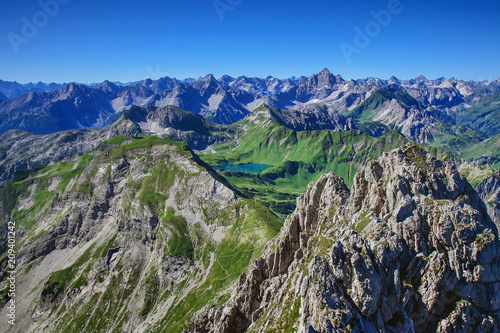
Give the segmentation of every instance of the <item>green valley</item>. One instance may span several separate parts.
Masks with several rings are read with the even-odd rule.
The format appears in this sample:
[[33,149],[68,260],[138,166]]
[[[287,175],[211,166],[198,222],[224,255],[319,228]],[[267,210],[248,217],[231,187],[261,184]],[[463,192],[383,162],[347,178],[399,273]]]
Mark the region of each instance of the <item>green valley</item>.
[[382,152],[391,150],[402,145],[408,141],[396,130],[381,137],[376,138],[356,130],[344,132],[337,132],[326,130],[302,131],[294,131],[282,125],[274,119],[268,109],[264,106],[253,112],[252,117],[234,124],[247,129],[244,135],[236,141],[213,146],[214,153],[199,154],[201,158],[212,166],[253,163],[275,165],[259,174],[252,174],[227,170],[221,172],[231,183],[251,197],[261,200],[283,218],[295,208],[295,198],[304,192],[308,184],[317,180],[321,174],[331,171],[340,176],[350,185],[357,170],[371,160],[380,156]]

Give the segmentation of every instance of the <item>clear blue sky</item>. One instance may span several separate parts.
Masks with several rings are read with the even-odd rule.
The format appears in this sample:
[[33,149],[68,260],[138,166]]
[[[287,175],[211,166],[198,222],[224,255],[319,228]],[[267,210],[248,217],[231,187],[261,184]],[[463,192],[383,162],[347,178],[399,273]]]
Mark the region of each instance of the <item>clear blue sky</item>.
[[[401,0],[401,12],[393,15],[388,25],[375,32],[368,45],[361,48],[347,61],[340,47],[341,42],[355,46],[355,27],[365,30],[366,24],[374,20],[369,12],[387,9],[389,0],[355,1],[242,0],[219,0],[233,9],[218,16],[213,0],[141,1],[119,0],[72,0],[60,6],[58,13],[52,17],[39,13],[42,9],[36,0],[0,0],[0,79],[22,82],[36,81],[53,82],[100,82],[106,79],[123,82],[166,76],[181,78],[202,76],[212,72],[217,78],[224,74],[264,77],[270,75],[282,78],[317,73],[324,67],[346,78],[364,78],[369,76],[388,78],[392,75],[402,79],[411,78],[422,74],[429,78],[446,77],[469,80],[494,79],[500,77],[500,0],[455,1]],[[34,16],[40,26],[37,33],[23,34],[23,17],[33,24]],[[25,39],[19,45],[17,54],[8,38],[10,32]],[[40,0],[46,3],[57,0]]]

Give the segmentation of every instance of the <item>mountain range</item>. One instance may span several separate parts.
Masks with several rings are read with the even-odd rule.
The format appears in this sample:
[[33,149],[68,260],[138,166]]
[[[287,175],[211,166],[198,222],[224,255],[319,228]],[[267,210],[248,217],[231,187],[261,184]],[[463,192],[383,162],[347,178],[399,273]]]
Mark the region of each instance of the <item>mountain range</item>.
[[[207,76],[196,80],[158,79],[125,84],[108,82],[89,85],[71,83],[50,91],[33,91],[0,101],[0,330],[7,332],[268,332],[497,332],[500,328],[499,266],[500,188],[500,82],[467,82],[450,79],[428,80],[421,76],[412,80],[384,79],[346,80],[325,70],[311,76],[287,79]],[[15,224],[15,264],[10,259],[10,228]],[[8,324],[9,303],[16,303],[16,327]],[[17,293],[11,293],[13,275]]]
[[14,98],[25,94],[31,92],[50,92],[63,88],[68,84],[62,83],[64,84],[52,83],[49,84],[41,82],[36,83],[21,84],[17,82],[13,82],[0,80],[0,100],[5,100]]
[[[337,112],[349,112],[360,105],[380,89],[395,90],[391,86],[398,86],[402,92],[396,98],[404,94],[407,102],[410,95],[416,103],[413,110],[406,110],[414,117],[420,118],[428,116],[452,125],[468,124],[477,130],[488,131],[487,136],[498,134],[498,128],[491,129],[489,124],[497,119],[500,84],[499,80],[488,82],[460,81],[453,79],[445,79],[429,80],[422,76],[409,80],[399,80],[393,77],[388,80],[372,78],[356,80],[345,80],[339,75],[334,75],[325,68],[320,72],[307,77],[289,79],[265,78],[250,78],[243,76],[235,78],[225,75],[217,79],[211,74],[193,81],[179,80],[167,77],[156,80],[149,79],[126,85],[106,81],[93,87],[72,83],[58,90],[50,91],[55,85],[48,85],[44,91],[15,97],[1,89],[7,97],[12,99],[0,103],[0,130],[4,132],[9,129],[20,129],[42,133],[49,133],[58,130],[95,127],[100,128],[114,120],[110,113],[123,111],[133,106],[153,106],[160,107],[171,105],[199,114],[212,121],[222,124],[230,124],[240,120],[256,108],[263,104],[286,110],[296,110],[312,104],[319,104]],[[70,118],[50,126],[34,126],[38,118],[53,117],[59,118],[63,117]],[[68,117],[66,113],[61,111],[61,104],[68,108],[67,114],[79,113],[79,116]],[[21,118],[26,120],[23,122],[15,122]],[[418,109],[423,115],[416,115]],[[92,95],[92,102],[87,98]]]
[[[53,92],[29,93],[1,103],[0,129],[7,131],[2,137],[0,148],[4,159],[0,161],[0,182],[10,179],[16,170],[36,167],[72,159],[96,149],[100,142],[110,139],[113,135],[138,136],[158,136],[187,143],[215,168],[228,164],[260,163],[274,166],[259,176],[225,170],[221,172],[250,196],[261,200],[283,218],[293,210],[295,197],[302,193],[310,181],[316,181],[323,172],[333,171],[350,185],[355,172],[373,158],[410,140],[435,149],[435,157],[444,157],[445,152],[452,153],[464,160],[486,164],[497,170],[500,166],[499,102],[498,82],[466,82],[442,79],[431,81],[421,77],[409,81],[368,79],[348,82],[325,69],[318,74],[293,80],[233,78],[225,76],[217,80],[211,75],[188,83],[173,79],[145,80],[133,85],[123,86],[107,81],[93,88],[73,83]],[[211,120],[199,99],[221,102],[212,115],[244,117],[240,121],[222,125]],[[259,106],[251,111],[240,109],[237,114],[230,111],[232,104],[235,108],[243,97]],[[292,98],[294,109],[284,109],[272,105]],[[159,101],[170,96],[164,106],[148,105],[152,95]],[[9,129],[16,128],[33,133],[17,132]],[[488,135],[472,127],[487,130]],[[123,111],[115,111],[118,104]],[[186,106],[188,110],[174,104]]]

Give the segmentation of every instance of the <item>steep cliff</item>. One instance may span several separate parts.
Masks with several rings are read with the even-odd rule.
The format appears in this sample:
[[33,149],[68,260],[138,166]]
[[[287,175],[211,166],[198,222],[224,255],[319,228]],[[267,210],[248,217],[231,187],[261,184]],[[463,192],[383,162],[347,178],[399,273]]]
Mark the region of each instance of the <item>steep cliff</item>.
[[481,198],[485,203],[488,209],[488,213],[495,223],[499,229],[500,225],[500,172],[493,173],[487,178],[482,181],[475,187],[478,193]]

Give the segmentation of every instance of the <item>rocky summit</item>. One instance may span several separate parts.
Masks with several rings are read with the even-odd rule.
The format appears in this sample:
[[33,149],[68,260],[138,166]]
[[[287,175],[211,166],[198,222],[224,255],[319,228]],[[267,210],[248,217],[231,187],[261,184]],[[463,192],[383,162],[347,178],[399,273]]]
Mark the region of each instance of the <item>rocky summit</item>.
[[[476,332],[498,332],[500,328],[500,247],[497,228],[488,214],[484,201],[452,164],[442,162],[416,146],[407,145],[383,155],[356,174],[352,188],[348,189],[341,178],[331,173],[325,174],[297,199],[297,209],[287,218],[279,235],[267,245],[264,252],[239,279],[230,299],[221,306],[206,307],[197,313],[196,318],[189,326],[188,332]],[[481,186],[493,187],[491,181]]]

